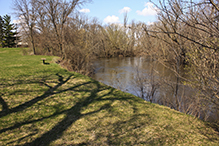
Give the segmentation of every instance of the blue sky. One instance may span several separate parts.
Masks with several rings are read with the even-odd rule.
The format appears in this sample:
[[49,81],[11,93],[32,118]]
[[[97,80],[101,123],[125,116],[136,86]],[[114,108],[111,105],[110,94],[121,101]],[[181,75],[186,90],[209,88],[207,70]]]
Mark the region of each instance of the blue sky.
[[[133,20],[137,21],[135,22],[142,21],[140,22],[150,23],[156,21],[156,8],[148,1],[150,0],[93,0],[93,2],[85,4],[80,8],[77,10],[83,13],[84,13],[90,17],[94,17],[98,18],[99,21],[105,24],[108,23],[123,23],[123,18],[125,10],[127,13],[128,11],[128,17],[129,23]],[[0,0],[0,15],[2,16],[6,14],[10,15],[12,16],[12,20],[13,20],[17,19],[13,16],[13,10],[12,8],[13,0]]]
[[12,4],[13,1],[11,0],[0,0],[0,15],[2,16],[7,14],[12,16],[13,10],[12,11],[12,6],[13,2]]
[[85,5],[86,6],[83,6],[84,9],[88,9],[91,11],[87,13],[88,16],[97,17],[101,22],[105,22],[107,19],[113,21],[114,19],[120,22],[121,24],[123,21],[123,16],[125,15],[120,12],[123,10],[129,11],[128,14],[129,22],[131,22],[133,20],[138,21],[142,21],[146,23],[156,21],[156,15],[154,12],[153,7],[149,1],[147,0],[93,0],[93,2]]

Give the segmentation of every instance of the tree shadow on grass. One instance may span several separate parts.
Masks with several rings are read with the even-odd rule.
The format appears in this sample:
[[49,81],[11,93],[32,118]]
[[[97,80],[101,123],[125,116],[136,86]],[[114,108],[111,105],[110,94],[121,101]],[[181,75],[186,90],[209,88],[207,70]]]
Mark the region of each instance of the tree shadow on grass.
[[10,109],[9,108],[7,104],[3,98],[2,97],[3,93],[1,96],[0,94],[0,103],[2,106],[2,111],[6,112]]
[[[138,112],[137,103],[140,101],[136,98],[130,97],[128,95],[122,96],[124,95],[116,93],[114,88],[109,87],[101,85],[100,83],[95,81],[91,81],[83,82],[61,90],[56,90],[61,86],[68,82],[70,79],[74,79],[75,77],[72,78],[73,75],[68,76],[66,80],[64,77],[59,74],[55,74],[58,78],[58,84],[53,87],[45,83],[43,84],[49,88],[44,94],[35,98],[5,112],[4,111],[0,112],[0,118],[9,114],[24,110],[29,107],[38,102],[50,96],[59,94],[64,93],[70,91],[77,92],[81,93],[82,92],[90,93],[88,97],[83,97],[79,100],[71,107],[67,109],[60,111],[58,108],[53,114],[46,116],[41,117],[37,119],[18,122],[12,126],[5,128],[0,130],[0,134],[8,131],[12,131],[20,128],[25,125],[32,124],[48,119],[52,119],[57,116],[63,114],[66,116],[51,129],[32,141],[23,145],[49,145],[54,141],[60,138],[68,128],[77,121],[82,118],[86,116],[98,113],[103,110],[107,110],[110,112],[112,105],[113,101],[125,101],[131,105],[134,115],[129,119],[123,120],[113,124],[111,131],[114,135],[99,133],[101,137],[102,136],[106,136],[108,140],[107,140],[109,145],[112,144],[119,145],[122,138],[129,137],[129,135],[121,137],[124,133],[120,132],[120,129],[125,129],[127,133],[131,133],[136,130],[137,131],[146,125],[147,126],[151,124],[153,120],[153,117],[149,117],[149,115],[145,114],[139,114]],[[83,109],[87,107],[94,102],[101,102],[105,103],[97,109],[93,111],[85,113],[82,113]],[[24,139],[32,139],[37,134],[41,132],[39,131],[31,133],[30,134],[15,141],[13,140],[7,144],[12,144],[18,141],[24,141]],[[150,123],[139,123],[135,120],[140,120],[142,116],[146,117],[151,118]],[[86,142],[82,142],[76,145],[88,145],[92,143]],[[86,85],[91,85],[96,87],[94,88],[82,88]],[[98,94],[104,90],[108,90],[108,93]],[[127,124],[132,125],[132,129],[127,129]],[[118,115],[120,114],[113,111],[111,117],[115,113]],[[91,128],[95,128],[99,125],[95,125]],[[134,144],[140,144],[137,140]],[[142,141],[143,143],[147,143],[149,141]],[[92,144],[95,144],[94,140]],[[4,104],[8,105],[6,102]],[[118,136],[120,138],[118,141]],[[139,102],[143,102],[142,100]],[[136,137],[139,135],[135,135]]]
[[206,137],[211,141],[218,141],[219,144],[219,123],[213,123],[205,122],[205,125],[208,127],[210,127],[217,133],[218,137],[217,137],[212,136],[215,135],[211,132],[213,131],[209,131],[205,130],[205,132],[202,131],[200,127],[200,130],[199,130],[201,134],[202,134]]
[[37,134],[37,131],[34,132],[29,134],[25,136],[23,136],[20,138],[14,141],[12,141],[6,144],[8,145],[12,144],[17,141],[19,142],[28,137],[35,136],[33,135]]
[[29,107],[30,107],[34,104],[52,95],[57,94],[53,92],[58,89],[61,86],[70,80],[73,75],[71,75],[65,80],[62,79],[64,78],[57,73],[56,75],[59,77],[59,82],[56,86],[52,87],[48,85],[45,82],[44,85],[50,88],[45,92],[44,93],[43,95],[39,96],[38,96],[35,98],[22,104],[10,109],[8,109],[7,103],[0,97],[1,101],[0,99],[2,105],[3,107],[3,109],[7,109],[0,112],[0,118],[9,114],[16,112],[22,111]]
[[[63,134],[68,128],[69,127],[78,120],[86,116],[94,114],[99,112],[103,110],[110,109],[111,107],[111,103],[112,103],[117,100],[121,100],[125,101],[126,100],[131,99],[131,97],[117,97],[113,93],[115,89],[107,86],[101,85],[99,82],[95,81],[89,81],[74,85],[75,86],[65,88],[61,90],[57,90],[58,88],[67,82],[71,79],[73,79],[71,74],[67,79],[64,80],[63,76],[56,74],[56,76],[58,76],[59,83],[53,87],[50,86],[46,84],[44,85],[50,88],[42,95],[37,97],[18,106],[8,110],[7,112],[2,111],[1,113],[0,111],[0,118],[9,114],[24,110],[36,103],[50,96],[68,92],[69,90],[70,92],[83,93],[81,92],[89,93],[89,97],[83,97],[76,102],[75,105],[68,109],[60,111],[58,110],[54,113],[50,115],[41,117],[37,119],[18,122],[11,126],[0,130],[0,134],[8,131],[12,131],[16,129],[18,129],[24,126],[25,125],[31,124],[31,125],[44,120],[48,119],[52,119],[57,116],[60,115],[64,114],[66,116],[50,130],[46,132],[31,142],[24,144],[25,145],[48,145],[52,142],[60,138]],[[104,104],[97,109],[93,111],[86,113],[82,113],[83,109],[88,107],[91,103],[96,102],[102,102],[102,100]],[[32,139],[33,136],[39,133],[34,133],[22,138],[21,139],[21,140],[26,139]],[[82,86],[87,86],[85,85],[96,87],[94,88],[85,88]],[[113,96],[113,98],[108,98],[108,96]],[[103,93],[100,92],[104,90],[108,91],[106,92],[101,92]],[[105,102],[105,101],[111,101],[106,103]],[[101,95],[98,94],[101,93]],[[13,140],[12,143],[14,142]],[[86,143],[81,143],[84,144]]]
[[[64,131],[74,123],[78,120],[85,116],[93,114],[101,111],[102,110],[110,108],[110,104],[105,104],[98,109],[98,110],[90,112],[83,114],[81,112],[84,107],[86,107],[94,101],[96,97],[98,92],[101,91],[100,86],[101,86],[100,84],[96,82],[97,87],[98,88],[93,91],[91,91],[91,95],[84,100],[77,102],[72,108],[68,109],[65,113],[66,117],[56,125],[49,131],[45,133],[40,137],[29,143],[25,144],[27,146],[32,145],[36,146],[43,145],[48,145],[53,141],[57,140],[58,139],[62,136]],[[111,93],[113,90],[115,89],[111,89]]]
[[[61,90],[57,90],[59,87],[63,85],[71,79],[75,78],[76,77],[72,78],[73,75],[68,76],[64,81],[64,77],[60,75],[57,72],[58,79],[59,83],[53,87],[49,86],[48,84],[44,83],[45,87],[46,86],[50,88],[42,94],[42,95],[35,98],[17,106],[13,108],[9,109],[7,104],[3,99],[4,98],[0,97],[2,100],[0,100],[4,110],[3,109],[0,113],[0,118],[1,118],[7,115],[25,110],[29,107],[33,106],[36,103],[45,99],[46,98],[56,94],[64,93],[68,91],[74,91],[80,92],[79,90],[75,90],[76,88],[93,83],[98,87],[93,90],[81,91],[84,92],[90,92],[90,96],[88,97],[84,100],[83,99],[75,104],[72,108],[59,112],[55,112],[54,114],[37,119],[18,122],[12,126],[0,130],[0,134],[5,132],[8,131],[16,129],[28,124],[34,124],[34,123],[42,121],[46,119],[52,118],[58,115],[65,114],[66,116],[65,118],[49,131],[43,134],[43,135],[32,142],[25,145],[47,145],[51,142],[55,140],[73,123],[84,116],[96,113],[102,110],[110,107],[110,105],[109,104],[105,104],[97,110],[85,114],[81,114],[81,109],[86,106],[93,102],[97,95],[97,93],[101,91],[103,86],[100,85],[99,82],[93,81],[89,81],[78,84],[75,85],[66,89]],[[30,135],[21,139],[22,140],[27,137],[31,137],[35,134],[30,134]],[[114,88],[111,88],[109,92],[113,92]],[[102,95],[104,96],[111,93],[106,93],[108,94]],[[106,89],[104,86],[104,90]]]

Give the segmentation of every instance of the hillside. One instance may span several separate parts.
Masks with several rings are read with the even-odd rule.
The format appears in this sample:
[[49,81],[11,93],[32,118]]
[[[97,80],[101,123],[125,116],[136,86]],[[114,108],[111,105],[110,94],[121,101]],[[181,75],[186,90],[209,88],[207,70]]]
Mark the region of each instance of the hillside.
[[[219,135],[206,123],[192,116],[186,115],[166,107],[150,103],[130,94],[125,93],[96,81],[90,78],[74,72],[69,72],[58,65],[54,63],[55,57],[51,56],[34,56],[22,55],[22,50],[14,48],[0,48],[0,138],[0,145],[72,145],[219,145]],[[47,64],[43,64],[41,58],[46,58]]]

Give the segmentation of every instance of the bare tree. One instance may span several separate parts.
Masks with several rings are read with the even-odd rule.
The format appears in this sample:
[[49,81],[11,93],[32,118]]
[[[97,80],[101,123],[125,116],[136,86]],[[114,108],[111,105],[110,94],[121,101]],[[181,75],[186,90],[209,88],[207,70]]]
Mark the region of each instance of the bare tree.
[[36,54],[35,41],[34,35],[34,31],[36,24],[36,20],[38,16],[37,13],[37,3],[36,5],[37,0],[14,0],[14,9],[18,18],[19,18],[20,22],[20,24],[23,30],[28,37],[32,45],[33,53],[34,54]]
[[[152,27],[143,27],[146,32],[149,36],[159,40],[164,44],[160,50],[165,50],[169,57],[165,56],[160,56],[158,57],[161,63],[170,69],[175,72],[177,80],[175,85],[175,99],[176,109],[179,110],[180,108],[180,102],[181,100],[178,95],[178,90],[180,83],[182,80],[186,81],[187,85],[199,90],[196,98],[197,102],[209,108],[207,109],[214,111],[219,109],[219,65],[218,61],[219,57],[218,52],[219,23],[218,19],[219,13],[219,2],[212,0],[205,0],[197,2],[191,1],[169,0],[160,1],[159,6],[155,5],[160,9],[159,16],[158,15],[159,21]],[[189,73],[189,78],[185,79],[181,71],[184,67]],[[171,63],[167,65],[166,61]]]
[[67,1],[57,0],[38,0],[38,1],[45,9],[47,15],[53,27],[57,42],[58,42],[58,47],[61,54],[62,60],[66,59],[65,58],[64,47],[64,31],[65,25],[67,21],[70,14],[75,10],[76,6],[79,6],[83,4],[89,0],[71,0]]
[[[180,79],[180,69],[182,65],[186,63],[186,53],[184,47],[185,39],[180,36],[179,36],[175,33],[183,33],[181,20],[179,18],[181,14],[180,7],[179,9],[177,4],[171,3],[169,7],[167,7],[164,2],[159,8],[161,11],[158,17],[159,21],[160,22],[155,24],[155,29],[147,31],[149,30],[146,27],[144,28],[150,36],[158,39],[165,42],[167,44],[168,48],[164,48],[168,50],[168,53],[171,57],[171,66],[169,66],[169,69],[173,70],[175,73],[176,78],[175,91],[174,95],[175,99],[176,110],[179,110],[180,106],[179,103],[179,99],[178,95]],[[165,58],[159,57],[159,61],[164,65],[165,65]],[[172,34],[169,32],[173,32]],[[172,9],[175,8],[174,10]],[[167,56],[162,56],[165,57]]]

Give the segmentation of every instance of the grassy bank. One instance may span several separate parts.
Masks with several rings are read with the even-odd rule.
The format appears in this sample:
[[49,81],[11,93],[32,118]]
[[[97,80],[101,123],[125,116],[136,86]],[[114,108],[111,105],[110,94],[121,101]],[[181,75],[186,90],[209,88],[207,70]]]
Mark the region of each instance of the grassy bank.
[[[219,134],[205,123],[195,118],[156,104],[152,104],[130,94],[124,93],[80,74],[69,72],[61,68],[57,64],[53,63],[54,57],[50,56],[23,56],[20,49],[10,48],[0,49],[0,117],[0,145],[72,145],[167,145],[219,145]],[[42,63],[41,58],[46,58],[47,65]]]

